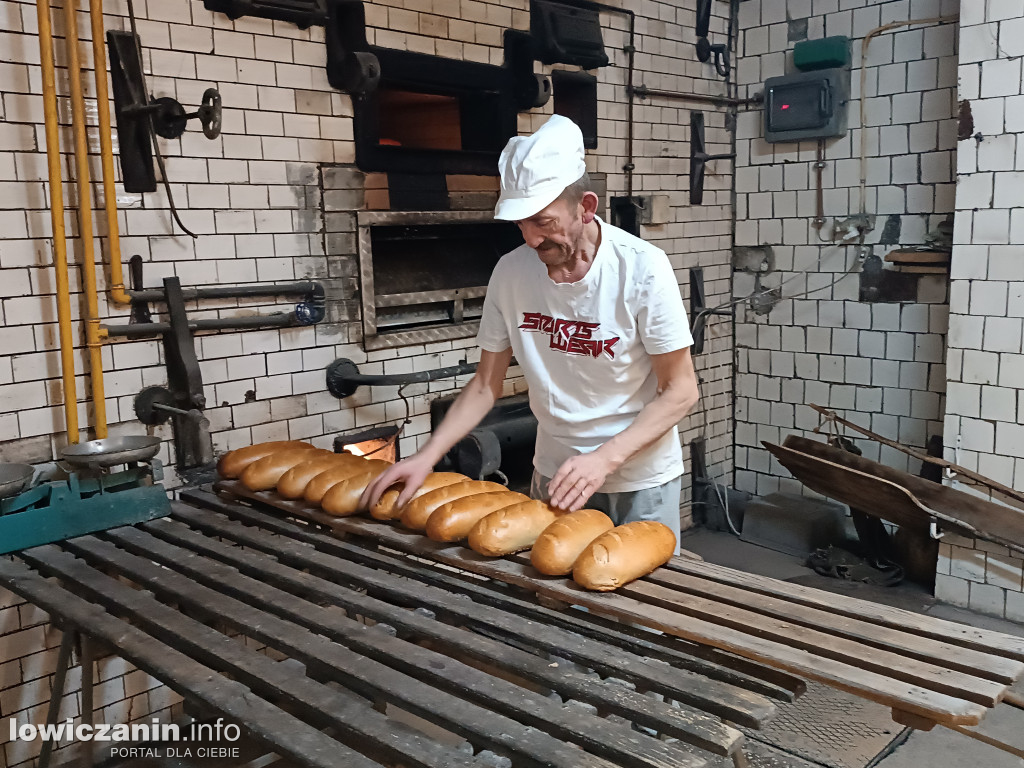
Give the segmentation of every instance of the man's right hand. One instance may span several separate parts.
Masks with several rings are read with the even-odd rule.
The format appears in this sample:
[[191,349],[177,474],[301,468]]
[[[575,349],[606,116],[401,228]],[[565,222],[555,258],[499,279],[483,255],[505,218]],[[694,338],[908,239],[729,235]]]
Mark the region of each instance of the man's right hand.
[[395,505],[396,510],[402,508],[422,485],[425,479],[433,470],[434,462],[418,453],[408,458],[401,460],[389,468],[368,485],[360,498],[360,505],[361,509],[367,509],[375,505],[382,495],[389,487],[399,484],[404,484]]
[[388,487],[401,483],[405,484],[396,502],[396,508],[400,508],[408,502],[447,451],[470,432],[488,413],[502,392],[504,378],[512,358],[512,350],[510,346],[501,352],[482,351],[476,373],[449,409],[442,422],[416,454],[396,463],[370,484],[361,496],[360,505],[365,509],[375,504]]

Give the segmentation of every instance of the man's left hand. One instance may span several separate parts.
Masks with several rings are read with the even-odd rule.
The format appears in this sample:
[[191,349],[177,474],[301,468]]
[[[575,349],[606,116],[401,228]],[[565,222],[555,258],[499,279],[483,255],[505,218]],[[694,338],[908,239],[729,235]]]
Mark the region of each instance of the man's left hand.
[[554,507],[571,511],[581,509],[594,493],[602,487],[606,478],[615,468],[611,461],[607,460],[597,450],[571,458],[563,463],[547,488],[551,496],[549,504]]

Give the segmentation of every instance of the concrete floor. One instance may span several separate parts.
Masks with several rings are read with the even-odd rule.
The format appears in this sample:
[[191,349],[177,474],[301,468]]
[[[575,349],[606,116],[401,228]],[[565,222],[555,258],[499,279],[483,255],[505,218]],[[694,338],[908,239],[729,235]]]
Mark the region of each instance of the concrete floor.
[[[911,584],[902,584],[896,587],[876,587],[821,577],[804,565],[802,559],[742,541],[730,533],[698,529],[683,533],[682,547],[700,555],[708,562],[890,605],[940,618],[1024,637],[1024,625],[976,613],[937,602],[924,588]],[[870,765],[874,768],[1024,768],[1024,760],[945,728],[937,727],[929,732],[912,731],[905,740],[878,756]],[[1024,712],[1004,704],[993,710],[976,730],[1004,742],[1024,748]],[[755,743],[750,751],[751,768],[811,768],[818,765],[775,748]]]

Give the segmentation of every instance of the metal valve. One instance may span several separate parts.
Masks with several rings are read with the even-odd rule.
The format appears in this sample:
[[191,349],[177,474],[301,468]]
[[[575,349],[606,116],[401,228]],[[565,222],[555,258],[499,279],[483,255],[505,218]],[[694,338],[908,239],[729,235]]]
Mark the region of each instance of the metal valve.
[[144,109],[153,109],[152,120],[154,130],[158,136],[167,139],[176,139],[184,133],[188,120],[199,118],[204,135],[211,140],[220,136],[222,125],[222,99],[218,90],[210,87],[204,91],[201,104],[195,113],[186,113],[182,104],[172,97],[164,97],[152,99],[149,106]]

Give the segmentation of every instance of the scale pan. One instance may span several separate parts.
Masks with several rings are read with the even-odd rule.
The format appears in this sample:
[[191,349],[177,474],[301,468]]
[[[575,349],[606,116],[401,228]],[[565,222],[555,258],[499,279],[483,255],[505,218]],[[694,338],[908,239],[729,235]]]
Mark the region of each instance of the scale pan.
[[84,467],[106,467],[133,462],[151,460],[159,451],[161,439],[155,436],[129,435],[89,441],[67,446],[61,450],[62,459],[73,466]]
[[5,464],[0,464],[0,499],[18,494],[28,486],[34,474],[34,466],[26,464]]

